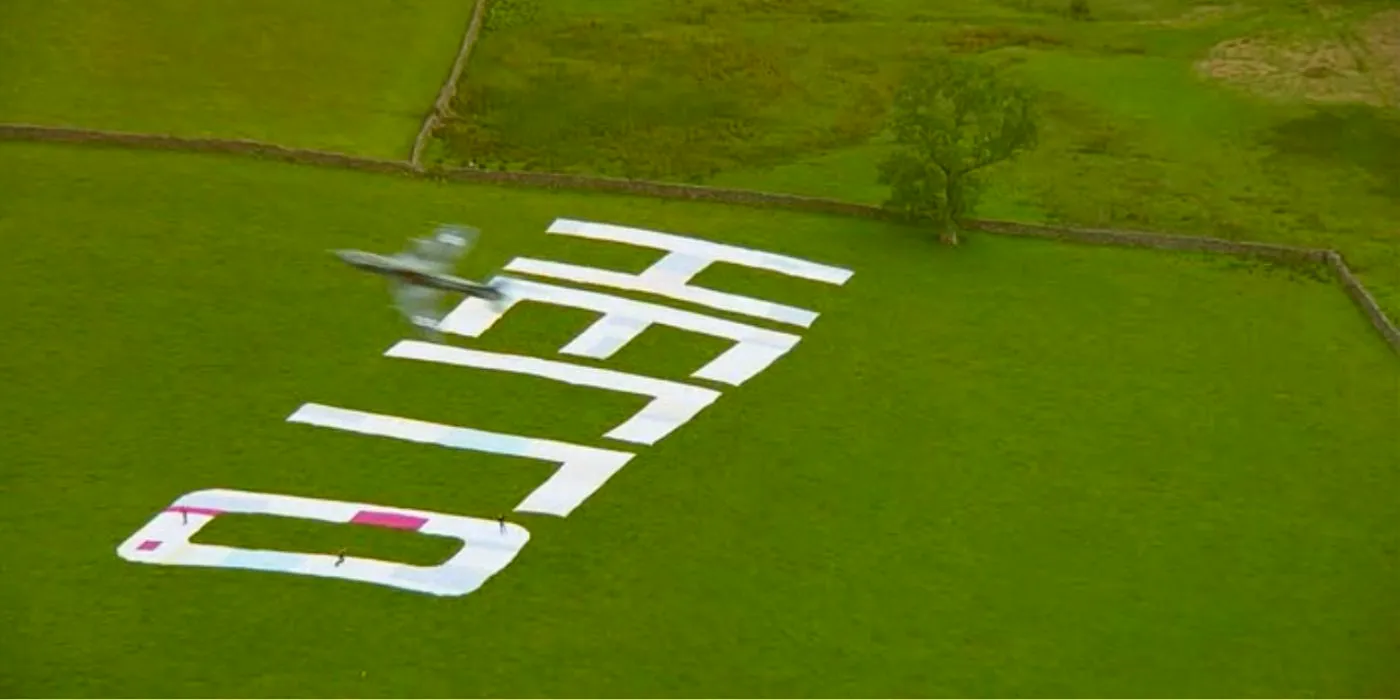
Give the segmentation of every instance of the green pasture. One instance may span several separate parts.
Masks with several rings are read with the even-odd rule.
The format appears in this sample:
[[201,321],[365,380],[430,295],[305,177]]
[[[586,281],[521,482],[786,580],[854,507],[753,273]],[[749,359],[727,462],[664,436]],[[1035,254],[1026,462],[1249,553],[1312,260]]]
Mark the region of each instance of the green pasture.
[[[455,185],[213,156],[0,144],[0,273],[9,293],[0,298],[0,424],[7,425],[0,518],[6,629],[0,637],[0,690],[16,696],[1355,696],[1398,693],[1395,494],[1399,486],[1400,364],[1334,284],[1311,273],[1211,257],[979,236],[953,251],[901,226],[710,205]],[[568,519],[513,514],[534,536],[516,562],[469,597],[440,599],[374,586],[285,575],[135,565],[117,558],[115,547],[179,494],[208,487],[260,490],[488,517],[509,509],[547,474],[547,465],[284,423],[303,401],[606,446],[600,435],[639,407],[637,399],[538,380],[380,357],[406,331],[380,281],[345,268],[327,248],[393,250],[434,221],[470,222],[487,233],[461,273],[483,277],[518,254],[639,271],[656,252],[542,234],[555,216],[616,223],[741,244],[854,269],[844,288],[725,267],[702,273],[701,284],[821,311],[794,351],[635,460]],[[200,534],[207,541],[435,562],[447,554],[440,542],[399,533],[229,517]],[[589,314],[525,304],[471,346],[550,357],[588,323]],[[604,366],[682,381],[724,345],[654,328]]]
[[1358,42],[1365,21],[1395,4],[1366,0],[1341,4],[1262,0],[1214,4],[1173,0],[1088,0],[1094,21],[1073,21],[1067,16],[1068,0],[986,0],[932,5],[910,0],[743,0],[735,3],[664,0],[493,0],[488,24],[461,90],[463,120],[446,132],[437,157],[482,165],[677,180],[880,203],[888,192],[876,184],[876,164],[888,151],[886,107],[901,75],[920,57],[943,49],[1002,66],[1006,75],[1040,94],[1044,134],[1039,150],[989,171],[989,192],[977,213],[985,217],[1271,241],[1340,249],[1393,317],[1400,316],[1400,150],[1400,112],[1359,105],[1314,105],[1290,98],[1268,99],[1201,78],[1194,66],[1219,42],[1240,37]]
[[429,0],[406,3],[378,0],[348,2],[253,0],[146,0],[122,3],[87,0],[8,0],[0,5],[0,121],[211,137],[245,138],[380,157],[407,158],[415,135],[450,69],[472,10],[472,0]]

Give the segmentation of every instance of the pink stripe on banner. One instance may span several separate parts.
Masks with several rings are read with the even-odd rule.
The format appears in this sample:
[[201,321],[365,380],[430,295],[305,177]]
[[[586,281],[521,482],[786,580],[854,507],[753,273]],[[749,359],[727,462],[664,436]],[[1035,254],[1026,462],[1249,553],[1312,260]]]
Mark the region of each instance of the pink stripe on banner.
[[351,523],[380,526],[398,529],[417,530],[427,522],[426,518],[404,515],[383,511],[367,511],[360,511],[351,519]]
[[224,511],[208,508],[180,506],[173,506],[166,509],[166,512],[182,512],[192,514],[207,515],[213,517],[224,513]]

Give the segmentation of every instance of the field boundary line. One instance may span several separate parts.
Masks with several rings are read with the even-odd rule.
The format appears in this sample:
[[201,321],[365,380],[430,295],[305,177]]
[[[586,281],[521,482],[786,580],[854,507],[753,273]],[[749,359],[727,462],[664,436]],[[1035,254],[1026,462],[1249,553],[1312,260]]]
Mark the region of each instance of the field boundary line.
[[415,168],[421,168],[422,154],[434,130],[451,111],[451,102],[455,98],[458,84],[466,66],[470,54],[479,35],[488,0],[475,0],[471,18],[449,76],[442,86],[432,108],[426,116],[413,144],[409,161]]
[[293,163],[318,165],[371,172],[405,174],[421,174],[406,161],[382,159],[309,149],[288,147],[254,140],[192,137],[21,124],[0,124],[0,140],[87,144],[124,147],[148,150],[219,153],[258,156]]
[[1363,311],[1374,326],[1397,353],[1400,353],[1400,330],[1387,316],[1373,297],[1348,266],[1340,252],[1329,250],[1326,254],[1326,262],[1336,275],[1344,290],[1355,305]]
[[[222,153],[258,156],[288,162],[370,172],[405,175],[418,178],[549,189],[637,195],[656,198],[715,202],[894,222],[899,220],[892,212],[881,207],[816,197],[693,185],[556,173],[446,168],[424,169],[408,161],[378,159],[310,149],[292,148],[249,140],[196,138],[63,127],[0,123],[0,140],[90,144],[133,147],[156,150]],[[1147,232],[1050,226],[1002,221],[976,220],[969,222],[971,228],[993,234],[1049,239],[1080,243],[1184,251],[1211,252],[1325,266],[1332,270],[1346,293],[1395,352],[1400,355],[1400,328],[1387,316],[1337,251],[1268,243]]]

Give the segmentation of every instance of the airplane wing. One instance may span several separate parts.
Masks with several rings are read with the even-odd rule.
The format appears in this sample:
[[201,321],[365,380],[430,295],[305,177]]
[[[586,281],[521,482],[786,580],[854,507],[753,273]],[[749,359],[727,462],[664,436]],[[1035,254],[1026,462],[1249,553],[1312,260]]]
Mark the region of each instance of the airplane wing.
[[435,329],[442,314],[439,303],[443,295],[440,290],[392,281],[391,290],[397,308],[409,321],[420,328]]
[[479,235],[479,230],[470,227],[451,225],[440,225],[435,229],[432,239],[415,239],[413,248],[399,257],[414,262],[428,270],[439,273],[448,273],[454,268],[456,263],[473,247]]

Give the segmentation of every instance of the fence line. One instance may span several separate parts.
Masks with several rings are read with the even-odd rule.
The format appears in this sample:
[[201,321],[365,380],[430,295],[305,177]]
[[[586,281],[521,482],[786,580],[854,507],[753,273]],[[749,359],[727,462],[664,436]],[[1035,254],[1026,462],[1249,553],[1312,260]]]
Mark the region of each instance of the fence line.
[[445,179],[469,182],[525,186],[535,188],[642,195],[657,198],[715,202],[771,208],[779,208],[825,214],[834,214],[892,221],[896,218],[887,210],[878,207],[822,198],[747,190],[587,175],[523,171],[495,171],[467,168],[440,168],[429,171],[429,175]]
[[[445,168],[425,170],[407,161],[383,160],[308,149],[292,148],[248,140],[197,138],[18,124],[0,124],[0,140],[109,144],[150,149],[245,154],[296,163],[434,179],[562,190],[604,192],[683,200],[706,201],[889,221],[897,218],[884,208],[816,197],[670,183],[553,173]],[[1400,331],[1336,251],[1274,244],[1143,232],[1047,226],[999,221],[973,220],[969,227],[989,233],[1105,245],[1222,253],[1328,265],[1347,294],[1396,353],[1400,353]]]
[[1373,325],[1396,352],[1400,352],[1400,331],[1379,306],[1373,297],[1348,266],[1339,252],[1328,250],[1325,255],[1326,262],[1336,275],[1343,288],[1354,303],[1366,315]]
[[1001,221],[975,220],[968,223],[973,228],[990,233],[1071,241],[1083,243],[1173,250],[1211,252],[1259,257],[1292,262],[1325,263],[1329,250],[1267,243],[1122,230],[1090,229],[1025,224]]
[[414,141],[409,161],[415,167],[421,167],[422,153],[433,131],[441,122],[442,118],[451,111],[451,102],[455,98],[457,87],[472,49],[479,34],[488,0],[476,0],[471,18],[449,76],[440,90],[438,97],[423,123]]
[[379,159],[311,149],[293,148],[253,140],[183,137],[169,135],[93,130],[89,129],[18,124],[0,124],[0,140],[75,143],[122,146],[150,150],[224,153],[256,156],[287,162],[392,174],[417,174],[416,170],[406,161]]

